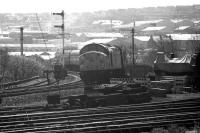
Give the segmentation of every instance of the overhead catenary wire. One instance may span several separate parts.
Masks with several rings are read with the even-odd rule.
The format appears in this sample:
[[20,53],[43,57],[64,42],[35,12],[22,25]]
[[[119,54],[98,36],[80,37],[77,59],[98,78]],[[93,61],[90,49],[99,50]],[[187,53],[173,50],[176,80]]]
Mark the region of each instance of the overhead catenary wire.
[[[42,34],[42,38],[45,45],[46,51],[47,53],[48,50],[46,42],[42,28],[39,20],[38,14],[36,12],[36,16],[37,22],[39,26],[39,28]],[[50,55],[48,53],[49,61],[50,59],[50,63],[51,65]]]

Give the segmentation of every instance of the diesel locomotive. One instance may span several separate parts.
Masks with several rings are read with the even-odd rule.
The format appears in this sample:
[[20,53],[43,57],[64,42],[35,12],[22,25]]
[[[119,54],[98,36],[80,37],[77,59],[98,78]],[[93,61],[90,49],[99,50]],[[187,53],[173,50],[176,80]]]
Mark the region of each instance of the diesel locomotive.
[[80,76],[82,80],[86,83],[96,83],[94,82],[101,83],[109,83],[111,77],[121,77],[125,75],[125,74],[122,49],[116,46],[113,46],[108,44],[104,44],[100,43],[101,44],[94,43],[86,45],[81,49],[80,50],[79,62],[80,68]]

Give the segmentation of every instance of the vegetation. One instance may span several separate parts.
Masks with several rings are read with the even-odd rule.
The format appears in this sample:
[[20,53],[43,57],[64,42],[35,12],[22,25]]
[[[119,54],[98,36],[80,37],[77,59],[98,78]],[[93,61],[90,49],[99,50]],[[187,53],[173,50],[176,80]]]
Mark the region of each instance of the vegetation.
[[6,49],[0,49],[0,84],[4,79],[6,74],[6,70],[8,65],[9,59],[8,50]]
[[[72,95],[76,95],[83,94],[83,89],[77,88],[79,89],[63,90],[59,92],[60,91],[58,91],[42,93],[31,94],[18,96],[11,97],[7,97],[3,98],[2,106],[23,106],[21,107],[26,106],[37,106],[46,105],[47,103],[47,96],[49,95],[56,94],[60,94],[62,98],[64,98]],[[62,99],[62,102],[66,101],[64,100],[66,99]],[[66,79],[69,81],[70,81],[70,79]]]
[[10,59],[9,63],[9,67],[7,69],[8,73],[9,71],[10,77],[14,78],[11,80],[16,80],[29,78],[37,75],[42,75],[42,70],[46,67],[44,66],[39,62],[34,60],[33,59],[22,56],[23,57],[19,56],[11,56]]
[[41,75],[43,74],[43,70],[46,68],[46,64],[44,64],[44,62],[41,58],[40,60],[38,59],[39,57],[37,59],[32,57],[18,56],[9,56],[7,50],[0,50],[0,83],[2,83],[8,81],[12,81],[29,78],[37,75]]
[[155,128],[150,132],[153,133],[185,133],[187,131],[186,127],[175,125],[177,124],[172,124],[168,126],[167,129],[161,128]]

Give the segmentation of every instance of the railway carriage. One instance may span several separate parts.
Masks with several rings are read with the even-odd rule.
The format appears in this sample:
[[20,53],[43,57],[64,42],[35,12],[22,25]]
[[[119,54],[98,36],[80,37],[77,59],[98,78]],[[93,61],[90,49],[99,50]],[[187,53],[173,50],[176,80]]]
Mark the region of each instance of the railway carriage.
[[65,66],[68,70],[75,71],[79,71],[79,51],[81,50],[65,50],[65,58],[64,56],[65,60]]

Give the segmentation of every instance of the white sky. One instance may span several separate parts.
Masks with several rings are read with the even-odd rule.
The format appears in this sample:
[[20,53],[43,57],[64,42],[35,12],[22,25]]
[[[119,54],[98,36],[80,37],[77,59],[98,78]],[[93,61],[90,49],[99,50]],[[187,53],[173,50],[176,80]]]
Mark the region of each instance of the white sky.
[[83,12],[90,11],[90,12],[94,11],[112,9],[135,8],[148,7],[163,6],[172,5],[172,6],[179,5],[187,5],[200,4],[200,0],[0,0],[0,13],[19,13],[19,12],[23,13],[34,12],[32,13],[48,12],[52,12],[56,11],[65,10],[66,13],[77,12]]

